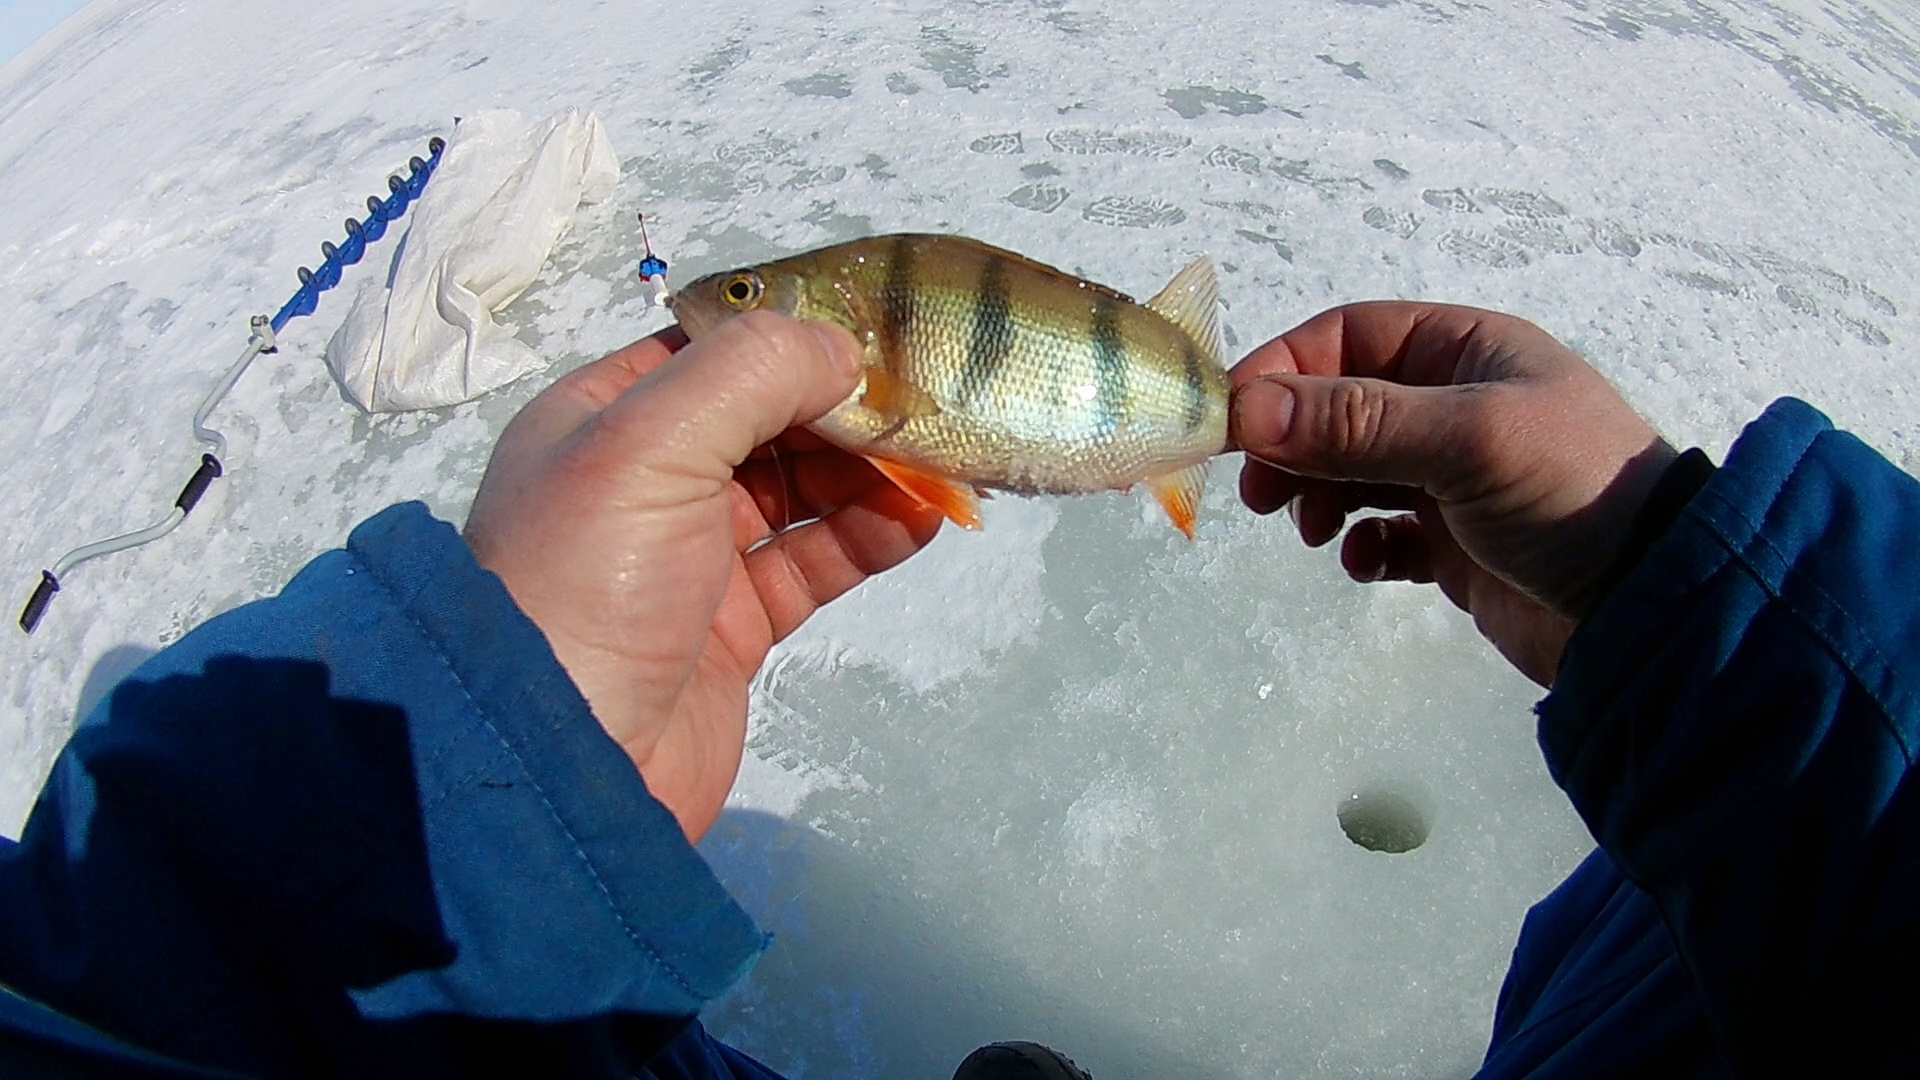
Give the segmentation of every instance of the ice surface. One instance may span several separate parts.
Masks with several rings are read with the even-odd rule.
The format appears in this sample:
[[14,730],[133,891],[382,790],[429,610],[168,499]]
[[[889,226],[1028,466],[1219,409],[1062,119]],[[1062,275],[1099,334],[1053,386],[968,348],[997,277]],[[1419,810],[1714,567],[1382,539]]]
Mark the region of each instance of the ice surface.
[[[1219,262],[1231,344],[1243,351],[1328,304],[1372,296],[1427,296],[1513,309],[1579,347],[1675,440],[1719,450],[1775,395],[1803,395],[1911,469],[1919,466],[1920,31],[1911,8],[1850,2],[1403,0],[1193,8],[1170,0],[856,4],[769,0],[735,17],[680,0],[648,4],[100,0],[0,74],[0,295],[10,420],[0,437],[15,480],[0,492],[0,548],[23,602],[40,569],[73,545],[158,519],[198,459],[186,422],[206,388],[245,343],[245,316],[278,308],[323,240],[452,117],[486,107],[594,109],[627,157],[621,195],[586,212],[535,290],[505,313],[559,373],[660,324],[637,281],[639,209],[678,278],[890,228],[964,231],[1147,296],[1198,252]],[[1330,556],[1235,508],[1231,463],[1220,462],[1191,546],[1137,497],[991,503],[984,534],[946,534],[917,562],[833,607],[778,653],[762,677],[739,795],[705,851],[778,941],[755,975],[710,1017],[716,1029],[795,1076],[939,1076],[979,1041],[1030,1036],[1063,1045],[1099,1076],[1464,1075],[1477,1062],[1519,918],[1588,848],[1584,831],[1545,776],[1531,739],[1531,691],[1427,591],[1346,583]],[[381,505],[416,496],[460,521],[495,434],[542,379],[440,413],[368,419],[344,403],[319,357],[360,278],[382,270],[386,246],[243,380],[213,423],[231,436],[230,472],[184,528],[158,546],[76,569],[36,638],[0,634],[0,822],[15,827],[73,719],[143,657],[207,616],[263,594]],[[1352,795],[1385,793],[1416,808],[1432,835],[1404,856],[1362,851],[1339,827]]]

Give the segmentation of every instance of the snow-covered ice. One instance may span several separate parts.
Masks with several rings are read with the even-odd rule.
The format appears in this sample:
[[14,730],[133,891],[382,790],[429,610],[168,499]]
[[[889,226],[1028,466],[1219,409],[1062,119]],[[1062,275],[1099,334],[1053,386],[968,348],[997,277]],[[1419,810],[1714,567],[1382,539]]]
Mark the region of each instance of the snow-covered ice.
[[[1231,343],[1241,352],[1329,304],[1374,296],[1432,297],[1505,308],[1534,319],[1586,354],[1673,439],[1719,451],[1774,396],[1804,396],[1911,470],[1920,467],[1920,17],[1912,5],[1851,0],[1378,0],[1195,7],[1170,1],[765,2],[722,15],[710,4],[374,0],[99,0],[0,72],[0,311],[7,387],[0,548],[19,600],[68,547],[158,519],[198,460],[187,419],[245,340],[247,315],[275,311],[345,218],[456,116],[490,107],[594,110],[625,157],[620,194],[584,213],[535,288],[504,315],[559,373],[664,323],[637,281],[639,210],[677,279],[876,231],[945,229],[999,243],[1143,296],[1201,251],[1219,261]],[[1101,1077],[1463,1076],[1477,1063],[1519,918],[1590,846],[1532,745],[1532,692],[1430,591],[1352,585],[1283,525],[1239,511],[1223,460],[1191,545],[1137,497],[992,502],[984,534],[947,533],[920,559],[832,608],[777,654],[762,676],[736,805],[704,850],[778,942],[752,978],[710,1016],[716,1030],[796,1077],[940,1076],[980,1041],[1027,1036],[1063,1046]],[[382,505],[417,497],[459,522],[498,430],[546,377],[456,409],[370,419],[343,401],[321,358],[353,291],[392,256],[391,238],[242,381],[213,424],[230,434],[229,475],[169,540],[73,571],[38,635],[0,634],[0,823],[15,829],[79,708],[197,621],[264,594]],[[1431,838],[1403,856],[1362,851],[1343,836],[1338,814],[1359,793],[1417,809]]]

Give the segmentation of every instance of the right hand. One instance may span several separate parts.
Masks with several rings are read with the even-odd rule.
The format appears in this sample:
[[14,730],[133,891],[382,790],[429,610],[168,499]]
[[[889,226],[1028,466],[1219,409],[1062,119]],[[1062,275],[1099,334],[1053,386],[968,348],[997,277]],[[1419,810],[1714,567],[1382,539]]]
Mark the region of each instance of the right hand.
[[[733,319],[692,345],[676,328],[664,331],[563,377],[521,411],[502,435],[473,504],[464,535],[481,565],[498,574],[518,605],[541,630],[606,731],[631,757],[651,791],[696,843],[720,815],[743,756],[751,684],[771,648],[839,594],[908,558],[932,540],[942,521],[861,461],[797,430],[839,404],[859,380],[860,347],[846,331],[765,312]],[[775,445],[785,446],[784,458],[759,456]]]
[[1254,351],[1233,369],[1232,437],[1249,456],[1241,476],[1241,497],[1254,512],[1269,513],[1291,503],[1304,541],[1317,547],[1337,536],[1350,512],[1371,508],[1409,512],[1355,525],[1342,546],[1342,565],[1355,580],[1435,582],[1512,664],[1542,686],[1551,686],[1573,627],[1596,606],[1637,512],[1676,452],[1580,357],[1539,328],[1516,317],[1465,307],[1377,301],[1331,309]]

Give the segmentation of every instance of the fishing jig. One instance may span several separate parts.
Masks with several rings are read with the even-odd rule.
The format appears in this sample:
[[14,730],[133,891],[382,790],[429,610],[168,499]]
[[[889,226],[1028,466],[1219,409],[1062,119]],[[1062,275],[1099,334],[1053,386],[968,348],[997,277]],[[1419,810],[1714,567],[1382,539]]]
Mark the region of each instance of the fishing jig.
[[646,229],[644,214],[639,214],[639,222],[642,233],[645,256],[639,267],[638,276],[649,285],[652,291],[651,304],[656,307],[666,307],[670,294],[666,281],[666,275],[669,269],[667,262],[656,255],[652,250]]

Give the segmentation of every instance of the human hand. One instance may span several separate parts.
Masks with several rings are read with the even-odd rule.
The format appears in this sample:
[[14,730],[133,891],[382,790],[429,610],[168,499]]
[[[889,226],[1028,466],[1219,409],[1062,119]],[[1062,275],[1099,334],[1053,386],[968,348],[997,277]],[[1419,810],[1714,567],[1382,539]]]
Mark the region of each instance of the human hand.
[[1677,454],[1589,364],[1538,327],[1515,317],[1471,308],[1378,301],[1331,309],[1254,351],[1233,369],[1232,437],[1249,456],[1241,475],[1241,498],[1256,513],[1270,513],[1291,502],[1302,538],[1316,548],[1336,537],[1350,513],[1369,508],[1406,512],[1357,524],[1342,543],[1342,565],[1355,580],[1435,582],[1511,663],[1542,686],[1551,686],[1573,627],[1601,600],[1606,576],[1651,488]]
[[565,376],[528,405],[503,432],[473,505],[464,533],[480,564],[498,574],[523,611],[537,624],[604,727],[632,758],[650,789],[696,843],[716,820],[735,779],[744,747],[750,682],[773,644],[792,633],[821,605],[910,556],[931,540],[941,521],[861,461],[793,428],[816,419],[844,399],[859,381],[860,350],[851,336],[836,328],[756,312],[727,321],[694,345],[673,327]]

